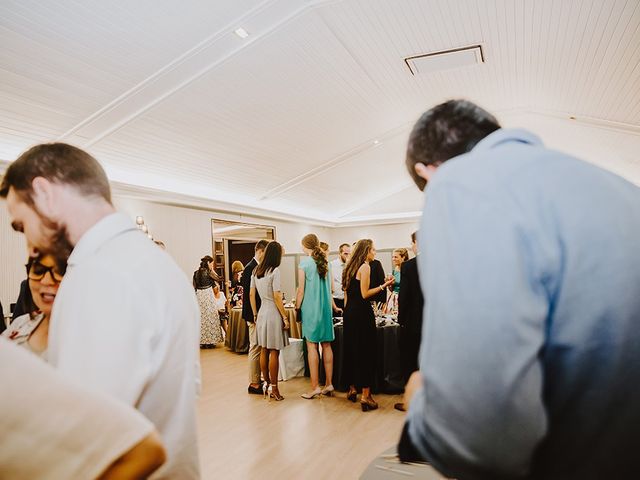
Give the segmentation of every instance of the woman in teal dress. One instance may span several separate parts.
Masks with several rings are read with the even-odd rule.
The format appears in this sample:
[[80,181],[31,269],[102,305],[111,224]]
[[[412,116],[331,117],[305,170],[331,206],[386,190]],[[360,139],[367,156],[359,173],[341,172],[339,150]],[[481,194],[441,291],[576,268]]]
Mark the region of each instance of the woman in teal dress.
[[[298,288],[296,298],[296,304],[300,309],[302,320],[302,332],[307,344],[308,357],[311,379],[311,392],[301,395],[306,399],[312,399],[322,394],[330,396],[334,390],[332,383],[333,363],[333,355],[331,343],[334,339],[334,334],[332,316],[331,278],[327,259],[321,249],[318,237],[314,234],[308,234],[302,240],[302,247],[307,256],[300,261],[298,273]],[[326,384],[322,390],[319,385],[319,344],[322,349],[322,355],[326,376]]]

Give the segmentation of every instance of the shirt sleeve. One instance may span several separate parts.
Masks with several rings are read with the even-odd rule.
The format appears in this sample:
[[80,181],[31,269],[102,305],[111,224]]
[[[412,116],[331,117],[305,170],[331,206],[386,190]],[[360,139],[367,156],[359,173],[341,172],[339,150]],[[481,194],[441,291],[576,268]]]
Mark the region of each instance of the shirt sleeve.
[[536,446],[547,432],[547,418],[542,399],[542,367],[538,357],[544,342],[548,303],[547,293],[541,281],[542,262],[534,233],[527,230],[522,211],[506,199],[487,198],[465,187],[437,184],[429,187],[421,228],[420,244],[425,246],[425,253],[418,258],[426,302],[420,357],[420,368],[424,386],[416,394],[408,414],[408,430],[413,443],[421,454],[449,477],[479,479],[527,475]]
[[[121,273],[105,268],[97,268],[89,272],[85,269],[77,278],[72,275],[76,272],[71,271],[63,283],[59,293],[65,288],[73,296],[63,302],[60,309],[54,307],[50,336],[50,360],[63,373],[90,388],[111,394],[129,405],[137,405],[143,391],[156,368],[153,356],[153,345],[159,341],[163,327],[156,322],[162,316],[154,311],[160,307],[144,299],[154,298]],[[108,298],[118,301],[108,301],[103,292],[109,292]]]
[[3,387],[0,403],[0,469],[3,478],[36,478],[42,480],[96,478],[114,461],[132,448],[154,430],[152,424],[138,412],[108,396],[92,392],[62,376],[43,361],[21,348],[0,338],[0,383]]
[[279,267],[273,270],[273,291],[281,291],[281,279]]

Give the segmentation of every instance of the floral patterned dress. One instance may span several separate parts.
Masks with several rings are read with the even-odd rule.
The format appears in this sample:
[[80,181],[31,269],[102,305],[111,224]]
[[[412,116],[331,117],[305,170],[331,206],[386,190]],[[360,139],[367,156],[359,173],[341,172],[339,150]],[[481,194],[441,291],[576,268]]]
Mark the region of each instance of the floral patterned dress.
[[204,289],[196,289],[196,295],[198,302],[201,316],[200,325],[200,346],[206,348],[211,348],[223,341],[223,336],[218,313],[214,298],[213,288],[209,287]]

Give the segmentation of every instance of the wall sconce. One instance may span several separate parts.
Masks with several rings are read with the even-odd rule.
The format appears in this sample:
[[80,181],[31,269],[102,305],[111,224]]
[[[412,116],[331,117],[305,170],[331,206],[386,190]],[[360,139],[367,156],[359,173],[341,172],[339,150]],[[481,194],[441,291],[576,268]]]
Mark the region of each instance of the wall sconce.
[[138,229],[145,234],[150,240],[155,241],[153,237],[150,233],[147,225],[145,224],[143,216],[136,216],[136,224]]

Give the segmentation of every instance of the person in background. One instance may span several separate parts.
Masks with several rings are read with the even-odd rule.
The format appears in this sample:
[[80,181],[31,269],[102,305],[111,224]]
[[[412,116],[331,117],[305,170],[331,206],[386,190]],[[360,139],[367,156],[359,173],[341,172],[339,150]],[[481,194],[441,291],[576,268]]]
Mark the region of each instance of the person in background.
[[166,453],[158,433],[151,422],[133,408],[108,396],[73,382],[33,355],[0,337],[0,383],[2,387],[0,398],[0,468],[2,478],[51,480],[66,479],[135,480],[147,478],[166,461]]
[[[327,258],[316,235],[308,234],[301,240],[302,248],[306,255],[299,263],[298,276],[298,289],[296,295],[296,304],[300,309],[302,317],[302,333],[306,341],[311,381],[311,391],[301,395],[306,399],[311,399],[321,394],[332,395],[334,388],[332,384],[333,364],[333,354],[331,343],[334,339],[334,333],[332,317],[332,302],[330,280]],[[319,383],[319,344],[322,349],[322,355],[326,378],[325,388],[321,389]]]
[[342,289],[342,273],[351,252],[351,245],[344,243],[339,246],[339,257],[330,262],[330,266],[332,285],[332,291],[333,303],[335,306],[334,313],[339,315],[342,314],[344,306],[344,292]]
[[[260,354],[261,348],[258,343],[253,311],[250,299],[251,283],[251,278],[254,270],[262,260],[265,249],[269,241],[264,239],[257,242],[254,249],[255,254],[252,260],[246,265],[241,278],[241,287],[243,291],[242,308],[242,318],[247,322],[249,333],[249,350],[248,354],[249,366],[249,385],[247,390],[249,394],[263,394],[260,382]],[[259,311],[261,304],[260,294],[256,291],[256,311]]]
[[[418,370],[418,358],[422,332],[424,299],[420,283],[417,265],[418,248],[417,241],[417,232],[412,232],[411,237],[411,248],[415,257],[401,264],[400,288],[398,296],[398,322],[400,326],[399,335],[399,347],[401,359],[401,367],[406,384],[412,373]],[[401,411],[405,411],[405,404],[402,402],[394,404],[394,408]]]
[[401,267],[403,263],[409,260],[409,256],[408,252],[406,248],[398,248],[393,250],[392,257],[392,263],[393,267],[392,274],[394,278],[394,282],[391,288],[393,293],[398,294],[400,290],[401,276]]
[[20,284],[18,299],[16,301],[14,309],[12,313],[12,318],[17,318],[29,313],[33,305],[33,301],[29,287],[28,279],[24,279]]
[[[279,352],[289,344],[288,330],[290,325],[284,307],[279,266],[281,262],[283,251],[282,247],[277,241],[270,241],[265,249],[264,255],[260,263],[255,269],[251,278],[250,291],[250,302],[254,317],[257,333],[257,341],[261,348],[260,355],[260,365],[264,380],[263,389],[264,394],[277,401],[285,399],[278,390]],[[259,294],[262,302],[259,308],[256,301]]]
[[372,397],[370,389],[373,384],[375,367],[376,331],[375,318],[371,303],[371,299],[393,283],[392,277],[378,286],[370,287],[370,263],[374,260],[376,251],[371,239],[362,239],[357,242],[343,272],[342,286],[345,292],[344,325],[344,364],[345,376],[350,386],[347,398],[354,403],[357,399],[357,389],[362,388],[361,407],[363,412],[377,409],[378,405]]
[[193,277],[196,295],[200,311],[200,348],[211,349],[223,341],[223,337],[218,310],[214,296],[214,286],[216,283],[211,276],[205,257],[201,263],[200,268],[195,272]]
[[33,303],[29,308],[29,312],[14,319],[8,329],[3,332],[3,336],[46,360],[46,355],[48,344],[49,321],[54,301],[64,274],[64,270],[60,271],[52,255],[43,255],[36,257],[30,257],[26,266],[31,299]]
[[156,427],[161,435],[167,451],[167,461],[156,474],[156,478],[199,479],[196,413],[196,398],[199,386],[198,307],[193,290],[181,269],[137,228],[131,218],[116,211],[112,204],[109,182],[100,164],[85,151],[64,143],[39,144],[25,152],[7,168],[0,184],[0,198],[5,198],[13,230],[23,232],[28,242],[40,253],[53,255],[60,266],[68,259],[67,272],[56,297],[49,328],[48,361],[63,374],[95,391],[103,392],[139,409]]
[[225,335],[227,334],[228,320],[227,304],[227,300],[224,294],[221,290],[218,282],[215,282],[213,286],[214,302],[218,314],[221,327],[224,331]]
[[402,458],[410,457],[411,449],[448,477],[482,479],[509,478],[581,480],[638,477],[637,454],[640,435],[640,253],[640,191],[639,187],[595,165],[545,147],[536,135],[521,129],[502,129],[494,116],[466,100],[453,100],[434,107],[421,116],[410,135],[406,164],[420,190],[428,184],[419,240],[423,252],[417,259],[426,302],[419,370],[411,376],[405,392],[409,412],[399,449]]
[[397,314],[398,308],[398,294],[400,289],[401,277],[401,265],[409,259],[408,251],[404,248],[398,248],[393,251],[392,256],[392,264],[393,266],[392,275],[394,279],[394,283],[388,289],[390,293],[387,300],[385,308],[386,313]]
[[370,284],[371,288],[378,288],[378,292],[370,298],[370,301],[384,305],[387,301],[387,293],[386,288],[381,290],[379,289],[379,285],[385,284],[389,285],[388,280],[390,279],[385,276],[384,269],[381,262],[375,258],[369,263],[370,271]]
[[237,260],[232,263],[231,269],[232,273],[230,282],[228,286],[229,288],[229,299],[231,307],[235,307],[239,301],[241,304],[242,295],[241,276],[244,269],[243,263]]

